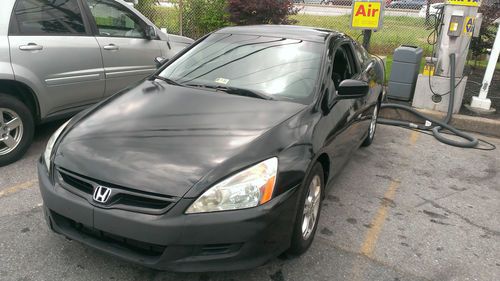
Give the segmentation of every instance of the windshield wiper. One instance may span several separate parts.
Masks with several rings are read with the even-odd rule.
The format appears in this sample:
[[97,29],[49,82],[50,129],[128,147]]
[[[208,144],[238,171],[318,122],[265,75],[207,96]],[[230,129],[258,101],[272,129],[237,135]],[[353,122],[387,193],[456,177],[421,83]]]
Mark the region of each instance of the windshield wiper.
[[169,84],[179,86],[185,86],[179,83],[174,80],[158,75],[153,75],[152,78],[161,80]]
[[274,98],[270,96],[257,91],[246,89],[234,87],[221,86],[217,85],[192,84],[188,84],[184,86],[198,87],[211,89],[215,89],[215,90],[224,92],[228,94],[244,96],[249,97],[258,98],[266,100],[274,100]]

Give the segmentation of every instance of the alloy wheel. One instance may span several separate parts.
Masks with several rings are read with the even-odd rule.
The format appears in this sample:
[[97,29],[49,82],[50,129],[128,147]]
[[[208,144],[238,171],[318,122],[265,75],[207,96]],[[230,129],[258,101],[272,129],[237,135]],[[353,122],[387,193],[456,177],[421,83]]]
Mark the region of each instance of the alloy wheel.
[[316,174],[310,183],[308,193],[305,199],[303,214],[302,225],[302,239],[307,240],[312,233],[314,229],[316,221],[318,217],[319,210],[321,198],[321,181],[320,177]]
[[373,112],[372,117],[371,123],[370,124],[370,128],[369,135],[370,139],[373,139],[376,129],[377,121],[378,110],[378,106],[376,105]]
[[15,112],[9,109],[5,108],[0,108],[0,155],[6,155],[14,150],[20,143],[22,139],[23,135],[23,129],[24,129],[22,121],[19,115]]

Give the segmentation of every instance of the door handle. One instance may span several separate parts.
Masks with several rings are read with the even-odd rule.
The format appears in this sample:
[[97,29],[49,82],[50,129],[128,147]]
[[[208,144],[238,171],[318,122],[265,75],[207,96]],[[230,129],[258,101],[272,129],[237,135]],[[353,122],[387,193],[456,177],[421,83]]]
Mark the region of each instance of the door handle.
[[110,45],[106,45],[102,48],[105,50],[118,50],[119,48],[117,45],[113,44],[108,44]]
[[42,45],[38,45],[35,43],[28,43],[27,45],[23,45],[19,46],[19,49],[23,51],[29,51],[42,50],[43,48],[43,46]]

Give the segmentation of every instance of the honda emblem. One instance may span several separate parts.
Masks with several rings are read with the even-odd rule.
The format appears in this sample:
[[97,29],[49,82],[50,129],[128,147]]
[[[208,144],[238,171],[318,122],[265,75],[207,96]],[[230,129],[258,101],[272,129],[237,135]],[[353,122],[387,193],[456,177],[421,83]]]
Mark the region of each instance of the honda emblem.
[[98,185],[95,189],[93,195],[93,200],[100,203],[106,203],[109,198],[111,194],[111,188],[106,187]]

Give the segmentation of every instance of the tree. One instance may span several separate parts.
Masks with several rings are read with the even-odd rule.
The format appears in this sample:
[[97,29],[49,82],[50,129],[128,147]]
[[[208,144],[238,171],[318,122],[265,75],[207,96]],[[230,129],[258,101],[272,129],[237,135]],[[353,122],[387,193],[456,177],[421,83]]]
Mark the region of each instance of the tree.
[[294,5],[292,0],[229,0],[228,2],[230,16],[229,20],[233,23],[237,25],[268,24],[292,24],[297,22],[289,18],[289,16],[297,14],[298,10]]
[[483,14],[483,19],[482,24],[480,30],[480,36],[472,39],[471,44],[472,57],[476,60],[481,57],[480,56],[488,53],[488,49],[492,48],[495,39],[496,33],[496,29],[498,26],[494,21],[500,17],[500,11],[497,7],[493,7],[489,5],[484,5],[480,7],[478,12]]

